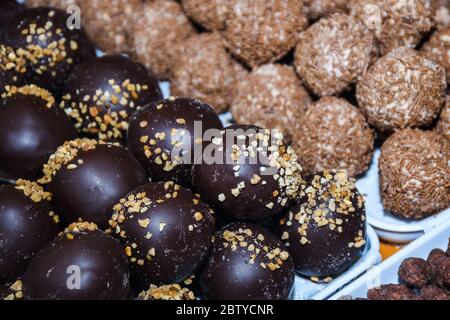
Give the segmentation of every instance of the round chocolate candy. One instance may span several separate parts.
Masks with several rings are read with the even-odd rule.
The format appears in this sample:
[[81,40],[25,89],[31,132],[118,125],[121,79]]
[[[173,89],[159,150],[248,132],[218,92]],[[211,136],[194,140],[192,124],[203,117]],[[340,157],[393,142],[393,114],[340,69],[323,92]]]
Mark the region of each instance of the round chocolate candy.
[[127,299],[129,291],[129,269],[125,255],[118,241],[98,229],[96,224],[84,222],[82,223],[73,223],[50,244],[38,253],[33,259],[22,280],[23,284],[23,293],[26,299],[39,300],[77,300],[84,299],[88,300]]
[[49,158],[48,162],[44,167],[44,175],[38,182],[46,184],[48,189],[53,195],[52,204],[61,215],[61,220],[64,225],[80,220],[95,222],[101,228],[106,228],[113,206],[123,196],[138,186],[147,183],[148,179],[145,171],[135,158],[127,151],[121,147],[115,145],[98,143],[94,140],[85,138],[68,141],[58,148],[56,152]]
[[214,300],[276,300],[287,299],[293,286],[295,274],[292,259],[282,243],[272,234],[258,225],[242,223],[233,223],[223,228],[215,238],[215,242],[208,263],[201,276],[201,288],[204,298]]
[[[136,112],[131,119],[128,134],[128,148],[152,176],[152,181],[161,181],[172,180],[186,186],[191,186],[191,169],[196,149],[202,150],[203,134],[209,129],[221,129],[222,125],[219,118],[210,106],[192,98],[180,98],[170,97],[167,99],[155,102]],[[198,138],[195,134],[201,134]]]
[[282,240],[286,245],[294,260],[295,269],[299,274],[310,277],[315,281],[323,280],[328,281],[333,276],[338,275],[346,270],[350,266],[359,259],[364,249],[366,241],[365,216],[364,200],[356,188],[354,179],[349,179],[344,172],[324,171],[309,178],[305,188],[298,200],[296,205],[290,209],[286,216],[280,220],[280,225],[277,231]]
[[129,118],[134,111],[149,103],[162,99],[162,94],[155,78],[141,65],[121,55],[110,55],[89,60],[75,67],[68,80],[64,92],[62,106],[74,121],[79,132],[97,135],[101,140],[119,140],[125,137],[125,133],[128,128]]
[[53,212],[48,202],[51,197],[51,193],[45,192],[37,183],[19,179],[15,185],[10,185],[0,186],[0,284],[14,281],[23,274],[28,266],[30,260],[35,254],[56,237],[58,230],[57,222],[58,217]]
[[195,272],[207,256],[210,246],[215,226],[215,221],[212,210],[200,200],[199,196],[180,186],[171,181],[148,184],[138,187],[122,199],[114,208],[114,212],[110,221],[111,226],[121,241],[131,264],[132,284],[133,288],[139,291],[149,288],[150,284],[163,284],[180,282]]
[[5,29],[12,18],[17,14],[25,9],[23,5],[21,4],[16,0],[4,0],[0,1],[0,43],[3,43],[6,33]]
[[220,136],[212,138],[212,148],[205,148],[203,162],[197,161],[193,169],[193,182],[202,198],[218,212],[234,219],[257,221],[267,221],[288,206],[297,195],[302,181],[300,174],[301,168],[297,161],[297,157],[291,148],[285,145],[282,134],[254,126],[233,125],[220,132]]
[[65,141],[76,138],[76,130],[68,117],[55,104],[55,100],[49,92],[33,85],[18,88],[14,86],[6,87],[6,91],[1,94],[0,107],[0,138],[2,142],[0,146],[0,178],[8,180],[14,180],[18,178],[24,178],[33,179],[38,177],[43,165],[51,154]]

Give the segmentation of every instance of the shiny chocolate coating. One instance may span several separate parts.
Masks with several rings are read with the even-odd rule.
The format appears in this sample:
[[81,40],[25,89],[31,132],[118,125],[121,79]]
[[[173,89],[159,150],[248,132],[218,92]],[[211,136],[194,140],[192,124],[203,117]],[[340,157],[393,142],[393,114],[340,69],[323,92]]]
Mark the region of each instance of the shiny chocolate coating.
[[6,32],[5,30],[10,20],[17,14],[25,9],[25,7],[16,0],[4,0],[0,1],[0,43],[3,43],[5,36]]

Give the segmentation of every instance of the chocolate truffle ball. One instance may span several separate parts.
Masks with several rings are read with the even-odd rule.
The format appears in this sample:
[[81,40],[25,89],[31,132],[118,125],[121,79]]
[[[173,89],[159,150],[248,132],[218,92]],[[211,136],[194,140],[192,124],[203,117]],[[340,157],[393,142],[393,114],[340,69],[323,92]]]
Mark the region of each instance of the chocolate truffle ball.
[[209,104],[218,112],[226,111],[234,98],[237,87],[242,85],[241,81],[246,76],[247,72],[244,67],[231,58],[223,46],[219,34],[215,33],[203,33],[197,36],[193,36],[184,42],[183,47],[183,53],[179,55],[174,64],[173,72],[173,76],[171,80],[171,93],[180,96],[190,96],[194,98],[199,99]]
[[58,233],[57,218],[49,204],[51,198],[51,194],[45,191],[37,183],[19,179],[15,185],[0,186],[0,284],[15,280],[22,275],[25,271],[32,257],[46,245],[54,239]]
[[421,289],[420,292],[421,297],[425,300],[450,300],[450,295],[447,291],[436,286],[430,285]]
[[142,63],[160,79],[164,80],[169,79],[172,74],[174,61],[181,53],[180,51],[183,46],[182,42],[190,36],[195,34],[195,30],[187,18],[182,11],[181,5],[174,1],[170,0],[153,0],[145,3],[140,11],[136,13],[136,21],[130,26],[134,36],[133,50],[132,54],[138,61]]
[[241,126],[237,125],[226,128],[212,139],[212,144],[205,149],[202,161],[196,161],[193,170],[193,180],[197,190],[203,199],[215,209],[215,211],[233,219],[257,221],[267,221],[288,206],[297,195],[302,181],[300,176],[301,168],[297,161],[297,157],[291,148],[286,145],[280,132],[273,132],[253,126]]
[[51,7],[59,9],[65,11],[71,6],[80,6],[81,4],[81,0],[25,0],[27,8],[28,7]]
[[294,271],[292,259],[281,242],[275,236],[258,225],[242,223],[234,223],[225,227],[216,235],[213,248],[208,263],[201,276],[201,288],[204,298],[211,300],[282,300],[287,299],[294,283]]
[[316,20],[322,17],[338,12],[343,12],[347,11],[348,4],[348,0],[303,0],[304,8],[305,6],[305,11],[307,15],[310,20]]
[[299,157],[299,160],[303,168],[307,173],[312,174],[322,170],[345,170],[349,176],[354,177],[365,172],[370,165],[374,149],[374,135],[361,111],[349,103],[345,99],[334,97],[323,97],[309,108],[299,122],[298,128],[294,136],[294,147]]
[[24,10],[24,6],[21,4],[16,0],[3,0],[1,1],[0,2],[0,44],[1,42],[2,44],[5,39],[6,31],[8,24],[13,17],[20,12]]
[[165,285],[158,287],[152,284],[149,289],[140,293],[137,300],[195,300],[195,296],[193,292],[186,288],[182,288],[179,284],[173,284],[169,285]]
[[381,149],[381,155],[378,162],[380,178],[380,187],[383,205],[394,214],[407,219],[421,219],[438,212],[450,206],[450,190],[447,185],[450,180],[450,150],[449,141],[442,136],[434,132],[415,129],[404,129],[395,133],[385,141]]
[[365,212],[364,199],[356,188],[354,179],[349,179],[344,172],[328,171],[323,171],[308,178],[304,191],[298,199],[296,205],[290,209],[286,216],[281,219],[278,234],[286,245],[293,258],[296,272],[317,281],[321,278],[325,281],[331,280],[333,276],[341,274],[359,259],[364,249],[366,242]]
[[225,42],[225,45],[230,51],[234,55],[248,66],[253,68],[279,59],[289,52],[295,45],[298,39],[298,35],[306,26],[307,21],[301,1],[293,0],[259,0],[237,1],[234,0],[229,2],[229,10],[224,29],[221,32]]
[[444,68],[425,58],[413,49],[402,47],[394,50],[378,60],[369,70],[358,84],[356,93],[359,106],[369,123],[381,131],[389,133],[395,130],[410,127],[422,127],[430,124],[439,114],[443,106],[445,98],[446,81]]
[[419,289],[427,285],[430,280],[430,265],[425,260],[418,258],[406,258],[401,264],[398,271],[399,280],[410,287]]
[[310,26],[307,30],[300,34],[300,39],[295,50],[295,67],[297,72],[307,85],[316,95],[321,96],[338,94],[360,79],[367,70],[371,61],[374,50],[373,35],[366,29],[364,25],[348,15],[338,13],[322,19]]
[[132,155],[122,147],[108,144],[100,144],[95,141],[84,138],[65,142],[49,159],[43,170],[44,176],[38,181],[46,186],[53,195],[52,204],[61,215],[61,220],[65,226],[80,219],[84,221],[93,221],[102,228],[107,227],[109,218],[114,204],[124,195],[138,186],[148,182],[146,172]]
[[42,166],[48,158],[64,141],[76,138],[76,131],[69,119],[55,104],[55,100],[49,92],[33,85],[21,87],[10,86],[1,94],[0,105],[0,138],[2,142],[0,146],[0,178],[8,180],[14,180],[21,177],[32,179],[39,176]]
[[231,111],[233,117],[238,123],[256,125],[265,128],[281,130],[287,139],[291,138],[299,124],[299,119],[306,110],[311,101],[310,97],[306,90],[302,87],[301,83],[292,67],[286,65],[276,64],[267,64],[255,69],[243,80],[239,82],[236,96],[233,101]]
[[138,290],[148,289],[151,284],[177,283],[191,275],[207,256],[214,230],[215,222],[212,210],[200,200],[200,197],[172,182],[172,181],[148,184],[138,187],[123,198],[114,207],[114,212],[110,221],[110,225],[120,240],[131,264],[132,282],[133,287]]
[[129,269],[126,256],[118,241],[98,229],[96,224],[84,222],[82,223],[73,223],[52,242],[35,256],[23,277],[23,292],[26,299],[39,300],[104,300],[109,299],[118,300],[127,298],[129,291]]
[[[210,106],[194,99],[168,97],[170,98],[153,103],[138,111],[132,116],[128,133],[128,148],[148,171],[153,181],[160,181],[173,180],[185,186],[191,186],[191,168],[197,148],[201,150],[203,134],[210,129],[221,129],[222,125],[218,117]],[[195,127],[200,130],[196,134]],[[202,136],[197,137],[200,132]]]
[[450,83],[450,26],[445,29],[435,32],[427,42],[423,46],[421,49],[422,54],[429,59],[439,64],[444,68],[446,73],[447,83]]
[[447,28],[450,24],[450,2],[447,0],[433,0],[432,3],[432,11],[433,17],[438,29],[442,29]]
[[8,285],[0,285],[0,300],[23,300],[22,281],[18,280],[13,283],[14,284]]
[[95,51],[83,29],[79,29],[73,26],[68,26],[69,15],[63,11],[52,8],[33,8],[28,9],[17,15],[12,19],[8,26],[7,31],[8,44],[13,47],[26,49],[28,53],[27,73],[29,82],[40,86],[52,92],[55,96],[60,97],[66,80],[76,64],[95,56]]
[[450,257],[446,253],[446,252],[440,249],[433,249],[428,256],[427,261],[430,267],[430,272],[433,283],[443,289],[450,290]]
[[226,17],[229,9],[228,5],[227,0],[181,0],[182,6],[185,13],[194,21],[201,26],[207,30],[218,30],[223,28]]
[[446,138],[450,140],[450,96],[447,96],[445,106],[440,116],[436,127],[436,131],[441,134],[445,136]]
[[404,285],[394,284],[389,284],[387,285],[382,285],[378,287],[373,288],[368,291],[367,296],[369,300],[423,300],[418,296],[417,296],[413,290]]
[[0,44],[0,93],[3,93],[7,85],[24,85],[26,81],[25,79],[26,73],[26,63],[27,61],[23,54],[25,52],[22,50],[17,50],[17,51],[10,47],[6,46]]
[[129,120],[134,111],[149,103],[162,99],[162,94],[155,78],[141,65],[121,55],[108,55],[89,60],[75,67],[68,80],[64,92],[62,106],[74,121],[78,130],[83,133],[96,135],[102,140],[111,141],[124,139]]
[[351,14],[357,19],[366,25],[374,36],[379,47],[382,55],[386,54],[393,49],[402,46],[406,46],[412,48],[419,44],[423,36],[430,31],[434,24],[432,13],[432,0],[416,0],[412,1],[396,0],[352,0],[349,5]]

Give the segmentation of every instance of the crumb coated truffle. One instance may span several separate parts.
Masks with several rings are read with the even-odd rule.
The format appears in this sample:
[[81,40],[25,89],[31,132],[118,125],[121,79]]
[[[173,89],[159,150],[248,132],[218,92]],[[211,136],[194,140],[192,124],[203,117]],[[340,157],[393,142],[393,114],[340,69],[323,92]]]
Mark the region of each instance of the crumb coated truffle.
[[282,131],[286,138],[290,139],[298,127],[300,118],[306,110],[311,101],[309,94],[302,86],[300,81],[292,67],[286,65],[276,64],[267,64],[255,69],[246,77],[241,81],[237,87],[237,93],[232,103],[231,112],[235,121],[241,124],[247,124],[259,126],[264,128],[275,129]]
[[316,95],[321,96],[338,94],[361,78],[368,68],[374,51],[373,35],[366,29],[364,25],[348,15],[338,13],[322,19],[310,26],[307,30],[300,34],[300,39],[295,50],[295,67],[297,72],[306,84]]
[[348,8],[348,0],[303,0],[304,7],[309,19],[312,20],[316,20],[322,17],[338,12],[346,12]]
[[387,285],[382,285],[378,287],[373,288],[368,291],[367,296],[369,300],[423,300],[418,296],[417,296],[413,290],[404,285],[394,284],[389,284]]
[[426,43],[422,46],[421,51],[425,57],[441,65],[446,71],[447,83],[450,83],[450,26],[440,31],[436,31]]
[[450,257],[446,253],[446,252],[440,249],[433,249],[428,256],[427,261],[430,267],[430,272],[433,283],[443,289],[450,290]]
[[183,0],[181,1],[184,12],[194,21],[207,30],[218,30],[223,28],[226,17],[228,10],[228,0]]
[[450,151],[449,142],[443,136],[431,131],[424,131],[416,129],[406,129],[394,133],[382,146],[379,160],[380,188],[384,207],[395,214],[408,219],[421,219],[440,211],[450,206],[450,190],[448,186],[450,179]]
[[410,287],[416,288],[418,289],[422,288],[428,284],[430,280],[430,265],[425,260],[418,258],[406,258],[401,264],[398,271],[399,280]]
[[105,141],[124,140],[129,123],[129,119],[136,110],[152,102],[162,99],[162,94],[156,79],[141,65],[121,55],[106,55],[98,58],[91,59],[75,67],[69,78],[65,87],[61,106],[73,120],[78,131],[87,134],[91,134]]
[[450,96],[447,96],[445,106],[440,116],[436,127],[436,131],[441,134],[445,136],[446,138],[450,140]]
[[195,30],[183,12],[180,4],[171,0],[153,0],[145,3],[140,11],[136,12],[135,22],[131,26],[134,38],[132,55],[156,75],[158,79],[163,80],[169,79],[172,74],[175,59],[180,55],[184,40],[195,34]]
[[33,259],[22,280],[23,284],[23,292],[26,299],[39,300],[122,300],[128,298],[129,288],[129,269],[125,254],[118,241],[98,229],[95,224],[86,222],[72,224],[51,243],[38,253]]
[[431,124],[441,111],[445,100],[445,90],[447,85],[444,68],[425,58],[413,49],[402,47],[394,50],[376,61],[358,84],[356,94],[359,106],[369,123],[381,131],[388,132],[409,127],[421,127]]
[[227,18],[225,22],[225,26],[221,33],[224,39],[226,47],[230,50],[232,54],[251,68],[277,60],[289,52],[295,45],[298,39],[298,35],[306,26],[307,21],[301,1],[295,0],[256,0],[240,1],[232,0],[229,4],[229,10]]
[[450,24],[450,1],[446,0],[433,0],[432,3],[432,9],[433,17],[436,23],[438,29],[442,29],[447,28]]
[[207,257],[215,227],[215,221],[212,210],[202,201],[199,196],[173,182],[169,181],[148,184],[138,187],[123,198],[115,205],[113,214],[109,223],[124,248],[130,263],[133,288],[137,290],[147,289],[152,284],[178,283],[192,274]]
[[349,179],[344,172],[323,171],[307,179],[304,190],[297,200],[297,204],[281,219],[278,234],[287,247],[293,258],[296,272],[309,277],[315,281],[322,280],[326,282],[331,280],[330,276],[339,275],[359,259],[364,249],[366,242],[365,212],[364,199],[356,188],[354,179]]
[[370,165],[374,149],[374,135],[361,111],[342,98],[332,97],[323,97],[318,101],[311,105],[299,122],[298,128],[294,136],[294,147],[299,157],[299,160],[303,168],[307,173],[312,174],[322,170],[345,170],[349,176],[354,177],[365,172]]
[[258,225],[242,223],[234,223],[225,227],[216,235],[213,248],[208,263],[201,276],[201,290],[205,299],[214,300],[284,300],[288,298],[294,283],[294,271],[292,259],[281,242],[275,236]]
[[64,11],[66,11],[69,7],[74,5],[76,6],[80,6],[82,1],[83,0],[25,0],[26,6],[29,7],[51,7],[60,9]]
[[447,291],[436,286],[430,285],[421,289],[420,292],[421,297],[425,300],[450,300],[450,295]]
[[178,96],[189,96],[203,101],[209,104],[218,112],[226,111],[231,103],[235,95],[236,88],[242,85],[241,82],[247,73],[246,69],[233,59],[224,48],[219,34],[215,33],[204,33],[191,37],[184,42],[182,52],[176,59],[173,70],[173,75],[171,81],[171,93]]
[[140,293],[137,299],[140,300],[195,300],[195,294],[187,288],[183,288],[178,284],[172,284],[170,285],[165,285],[158,287],[152,284],[149,289]]

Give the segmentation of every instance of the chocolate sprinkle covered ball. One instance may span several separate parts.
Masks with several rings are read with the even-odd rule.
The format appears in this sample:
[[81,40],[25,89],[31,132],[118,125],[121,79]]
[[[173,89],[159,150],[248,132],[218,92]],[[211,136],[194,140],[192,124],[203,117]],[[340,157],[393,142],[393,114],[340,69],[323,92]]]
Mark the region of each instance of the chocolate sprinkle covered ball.
[[149,289],[140,293],[137,300],[195,300],[195,296],[193,292],[186,288],[182,288],[179,284],[173,284],[169,285],[165,285],[158,287],[152,284]]
[[48,190],[53,194],[52,204],[61,215],[63,226],[80,219],[86,221],[93,221],[102,228],[106,228],[113,206],[122,196],[136,187],[148,182],[146,172],[132,155],[122,147],[108,144],[100,144],[95,141],[84,138],[65,142],[49,159],[43,170],[44,175],[38,182],[47,185]]
[[26,73],[27,68],[26,67],[27,60],[24,56],[24,51],[20,49],[17,51],[10,47],[6,46],[0,44],[0,93],[2,93],[7,85],[15,85],[17,86],[24,85],[26,81],[25,79]]
[[6,33],[6,29],[11,19],[17,14],[24,10],[24,6],[21,4],[16,0],[4,0],[0,1],[0,43],[3,43]]
[[416,50],[402,47],[394,50],[378,60],[364,76],[357,86],[357,96],[359,107],[365,115],[369,123],[381,131],[388,132],[409,127],[422,127],[430,124],[439,114],[443,106],[445,97],[445,90],[447,85],[444,69],[437,64],[421,56]]
[[187,18],[182,11],[181,5],[174,1],[170,0],[152,0],[143,4],[143,8],[136,15],[136,21],[132,26],[132,31],[134,36],[133,51],[133,56],[155,74],[158,79],[164,80],[169,79],[172,74],[174,61],[181,53],[180,51],[183,46],[182,42],[189,37],[195,34],[195,30]]
[[446,0],[433,0],[432,3],[432,13],[438,29],[444,29],[450,26],[450,1]]
[[232,104],[231,111],[233,117],[238,123],[255,125],[260,127],[280,130],[288,138],[292,137],[299,124],[298,120],[306,110],[311,101],[311,99],[307,91],[302,87],[301,83],[292,67],[286,65],[276,64],[267,64],[253,70],[244,80],[240,82],[237,90],[237,94]]
[[182,6],[185,13],[194,21],[201,26],[207,30],[219,30],[224,28],[224,23],[229,9],[228,4],[229,0],[181,0]]
[[233,0],[228,3],[229,8],[229,12],[225,22],[225,26],[221,33],[225,41],[225,45],[233,55],[250,67],[253,68],[279,59],[289,52],[295,45],[298,39],[298,35],[306,26],[307,21],[301,1],[295,0],[257,0],[239,1]]
[[193,182],[202,198],[215,209],[215,211],[229,217],[240,220],[261,221],[266,221],[288,207],[299,191],[302,181],[300,174],[302,169],[297,162],[297,157],[291,148],[286,145],[280,132],[273,132],[253,126],[243,126],[235,125],[227,128],[212,139],[212,144],[205,149],[203,162],[197,161],[193,169]]
[[310,277],[315,281],[322,280],[326,282],[332,280],[332,276],[339,275],[357,261],[362,254],[366,243],[365,211],[364,200],[356,188],[354,179],[349,179],[344,172],[324,171],[310,177],[307,182],[304,192],[299,198],[296,204],[280,222],[278,233],[292,255],[296,272],[302,275]]
[[303,168],[307,173],[312,174],[322,170],[345,170],[349,176],[354,177],[365,172],[370,165],[374,149],[374,135],[361,111],[342,98],[332,97],[323,97],[309,108],[299,122],[298,128],[294,136],[294,147],[299,157],[299,160]]
[[363,24],[357,21],[349,15],[337,13],[318,21],[301,34],[295,52],[295,67],[297,72],[307,85],[316,95],[321,96],[338,94],[361,78],[368,68],[372,58],[374,50],[373,35],[367,30]]
[[421,51],[425,57],[441,65],[445,69],[446,73],[447,83],[450,83],[450,26],[445,29],[438,31],[432,35],[430,39],[425,43],[421,49]]
[[68,21],[69,15],[62,11],[51,8],[33,8],[28,9],[14,17],[8,26],[7,33],[8,44],[15,48],[22,48],[28,50],[28,56],[27,73],[29,82],[36,84],[52,92],[56,97],[60,97],[66,80],[76,64],[95,56],[95,51],[89,40],[83,30],[68,26]]
[[[149,173],[153,181],[160,181],[173,180],[185,186],[191,186],[191,170],[196,146],[201,147],[204,132],[209,129],[221,129],[222,125],[218,117],[210,106],[192,98],[180,98],[171,97],[151,104],[135,113],[131,119],[128,134],[128,148],[135,156]],[[201,137],[196,137],[195,127],[201,125]]]
[[101,140],[108,141],[123,140],[127,131],[130,117],[136,110],[151,102],[162,99],[162,94],[155,78],[141,65],[121,55],[108,55],[89,60],[77,66],[69,77],[65,89],[61,106],[74,121],[78,130],[83,133],[97,135]]
[[447,96],[446,100],[446,104],[440,116],[436,127],[436,131],[441,134],[445,136],[449,141],[450,139],[450,96]]
[[0,284],[15,280],[22,275],[25,271],[32,257],[46,245],[54,239],[58,233],[58,226],[57,228],[58,217],[50,207],[49,202],[51,198],[51,194],[45,191],[37,183],[20,179],[13,185],[0,186]]
[[22,280],[23,284],[23,292],[26,299],[37,300],[120,300],[128,298],[129,288],[129,269],[125,255],[118,241],[98,229],[96,224],[84,222],[82,223],[73,223],[50,244],[38,253],[33,259]]
[[114,212],[109,224],[122,243],[131,265],[132,285],[137,290],[148,289],[151,284],[178,283],[192,274],[207,256],[214,230],[215,222],[212,210],[200,200],[200,196],[192,194],[188,189],[183,188],[171,181],[143,185],[137,188],[123,198],[114,207]]
[[322,17],[338,12],[346,12],[348,8],[348,0],[303,0],[304,7],[309,19],[312,20],[316,20]]
[[448,183],[450,179],[450,149],[449,142],[442,136],[434,132],[415,129],[404,129],[395,133],[383,144],[378,164],[380,176],[380,188],[384,207],[394,214],[407,219],[419,219],[427,217],[450,206],[450,191]]
[[194,98],[199,99],[209,104],[218,112],[226,111],[234,98],[237,87],[242,85],[241,82],[247,73],[244,67],[230,57],[230,56],[223,46],[219,34],[215,33],[203,33],[197,36],[193,36],[184,42],[183,47],[183,51],[176,60],[171,81],[171,93],[180,96],[190,96]]
[[8,180],[14,180],[21,177],[32,179],[39,177],[42,166],[48,158],[64,141],[76,138],[76,130],[64,112],[55,106],[55,100],[49,92],[33,85],[20,87],[7,86],[1,95],[0,104],[0,145],[0,178]]
[[213,248],[208,263],[201,276],[201,288],[204,298],[211,300],[284,300],[288,298],[294,283],[294,271],[292,259],[281,242],[273,235],[258,225],[242,223],[233,223],[223,228],[221,232],[216,235]]

